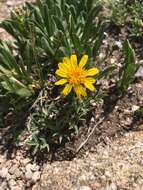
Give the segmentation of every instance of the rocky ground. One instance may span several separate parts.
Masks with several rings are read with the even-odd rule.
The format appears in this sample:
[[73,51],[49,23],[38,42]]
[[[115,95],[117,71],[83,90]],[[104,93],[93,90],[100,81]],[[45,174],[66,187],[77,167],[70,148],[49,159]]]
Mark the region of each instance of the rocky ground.
[[[98,105],[95,105],[95,117],[91,118],[92,125],[85,129],[81,128],[80,138],[77,138],[76,146],[67,146],[68,151],[67,156],[62,149],[62,152],[58,151],[55,156],[50,162],[45,159],[38,159],[28,154],[27,148],[22,148],[23,146],[19,144],[17,147],[12,148],[12,146],[6,143],[7,139],[5,136],[7,129],[4,128],[0,129],[0,190],[23,190],[27,189],[32,190],[109,190],[143,190],[143,120],[136,117],[135,113],[139,106],[143,105],[143,80],[137,78],[134,84],[131,85],[126,95],[121,99],[117,100],[114,91],[114,79],[109,82],[103,80],[103,89],[107,98]],[[75,155],[72,149],[76,149],[87,137],[87,135],[96,123],[101,113],[106,113],[106,118],[102,124],[96,129],[94,133],[80,152]],[[24,1],[22,0],[0,1],[0,21],[8,16],[9,10],[18,4]],[[108,62],[119,66],[122,58],[119,49],[122,47],[117,47],[109,59]],[[4,31],[0,30],[0,38],[8,39],[9,37]],[[106,39],[105,44],[113,45],[110,39]],[[139,51],[136,56],[142,61],[142,56]],[[114,43],[116,42],[116,46],[120,46],[121,44],[117,38]]]

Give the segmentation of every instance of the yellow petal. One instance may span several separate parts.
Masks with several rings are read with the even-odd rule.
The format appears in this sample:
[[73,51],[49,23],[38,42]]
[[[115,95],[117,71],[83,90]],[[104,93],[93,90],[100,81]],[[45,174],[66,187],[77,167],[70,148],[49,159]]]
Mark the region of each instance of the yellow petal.
[[67,73],[64,71],[60,69],[59,68],[56,72],[57,75],[61,77],[67,78]]
[[66,83],[67,81],[67,79],[60,79],[59,81],[55,82],[55,85],[62,85]]
[[68,57],[64,57],[63,60],[63,64],[65,61],[66,64],[70,64],[70,59]]
[[79,66],[81,68],[83,68],[84,67],[88,60],[88,55],[84,55],[84,57],[83,55],[80,61]]
[[63,90],[62,92],[65,96],[69,94],[71,92],[72,86],[73,85],[67,84]]
[[70,59],[72,68],[78,67],[77,66],[77,56],[73,54],[74,55],[71,55]]
[[64,71],[64,72],[68,73],[68,72],[70,68],[70,66],[65,62],[61,63],[58,64],[59,69]]
[[74,90],[78,98],[79,97],[80,98],[82,96],[87,96],[85,89],[80,85],[76,85],[78,86],[74,86]]
[[93,76],[99,73],[99,70],[96,68],[92,68],[86,71],[86,76]]
[[84,83],[85,87],[91,91],[94,91],[95,89],[95,88],[92,83],[87,81],[87,82]]
[[63,60],[64,67],[65,66],[69,68],[71,67],[70,59],[68,57],[64,57]]
[[88,77],[86,78],[85,78],[84,82],[86,82],[95,83],[96,81],[94,78]]

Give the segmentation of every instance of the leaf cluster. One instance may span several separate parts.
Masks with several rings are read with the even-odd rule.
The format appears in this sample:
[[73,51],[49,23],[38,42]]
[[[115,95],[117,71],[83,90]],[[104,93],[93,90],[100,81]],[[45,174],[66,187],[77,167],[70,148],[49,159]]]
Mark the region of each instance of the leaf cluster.
[[[34,146],[36,151],[39,150],[48,149],[51,144],[61,143],[68,139],[74,130],[78,131],[78,128],[81,121],[86,118],[91,109],[90,102],[90,97],[78,101],[72,95],[67,98],[59,97],[59,90],[54,85],[55,79],[54,74],[57,67],[57,63],[60,62],[63,57],[76,53],[80,57],[84,54],[88,54],[92,63],[99,51],[104,37],[104,30],[106,25],[99,16],[102,9],[100,5],[91,0],[37,0],[35,5],[27,2],[20,7],[11,12],[11,17],[1,22],[0,27],[4,29],[13,37],[11,42],[0,41],[0,87],[6,91],[6,96],[10,95],[10,103],[14,110],[14,117],[13,126],[16,134],[17,126],[29,115],[26,125],[30,130],[31,136],[28,143]],[[23,115],[24,119],[20,116],[21,112],[25,112]],[[104,73],[100,73],[100,78],[104,76]],[[108,69],[104,71],[107,74]]]

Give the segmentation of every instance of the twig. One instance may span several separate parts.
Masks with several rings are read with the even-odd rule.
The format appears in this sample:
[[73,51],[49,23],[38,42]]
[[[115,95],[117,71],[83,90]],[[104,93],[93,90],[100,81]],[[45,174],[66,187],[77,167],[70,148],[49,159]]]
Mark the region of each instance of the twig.
[[88,141],[89,139],[92,135],[97,127],[104,121],[105,117],[102,117],[93,128],[91,132],[90,132],[85,140],[86,141],[83,141],[77,149],[76,152],[77,153],[84,147],[82,146],[86,146],[85,145]]
[[39,101],[40,98],[41,100],[42,92],[43,91],[40,91],[37,98],[29,109],[30,112],[36,105]]

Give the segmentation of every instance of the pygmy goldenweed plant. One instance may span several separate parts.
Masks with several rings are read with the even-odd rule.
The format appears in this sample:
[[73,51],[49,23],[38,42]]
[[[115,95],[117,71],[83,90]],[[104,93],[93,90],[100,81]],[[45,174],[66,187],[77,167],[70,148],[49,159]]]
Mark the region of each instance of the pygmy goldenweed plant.
[[[78,127],[86,121],[86,119],[93,108],[91,105],[90,101],[96,99],[98,92],[95,88],[94,83],[96,82],[96,78],[99,74],[99,70],[96,68],[91,68],[87,69],[85,66],[88,60],[88,55],[83,55],[79,63],[75,54],[73,54],[69,57],[64,57],[62,62],[58,63],[58,68],[56,71],[56,75],[61,78],[57,81],[51,86],[51,90],[49,91],[47,84],[44,89],[41,91],[43,94],[35,106],[34,111],[31,115],[31,124],[33,133],[32,137],[28,142],[29,144],[34,146],[34,152],[45,147],[49,150],[50,145],[57,144],[65,142],[70,139],[71,134],[74,134],[74,131],[78,132]],[[62,91],[62,97],[59,91],[60,89],[59,85],[66,85]],[[93,92],[87,98],[86,88]],[[72,91],[73,88],[74,94]],[[90,64],[89,62],[88,68]]]
[[[103,77],[105,72],[107,74],[110,69],[99,72],[94,66],[95,57],[98,53],[104,37],[104,32],[105,24],[99,16],[101,10],[101,6],[95,4],[90,0],[79,0],[75,1],[67,0],[37,0],[35,6],[31,3],[26,3],[19,9],[12,11],[10,18],[1,22],[0,27],[4,28],[14,39],[10,42],[1,42],[0,47],[0,87],[5,89],[7,94],[11,94],[15,104],[13,104],[14,110],[22,111],[24,107],[26,107],[24,125],[28,127],[29,133],[28,143],[34,147],[35,151],[48,149],[55,144],[65,143],[65,139],[69,139],[74,131],[78,131],[78,127],[83,124],[90,112],[93,108],[90,103],[91,99],[95,101],[98,94],[98,90],[96,90],[94,85],[97,79]],[[63,97],[60,92],[61,90],[60,85],[66,85],[62,91]],[[16,101],[20,102],[17,109]],[[59,79],[55,77],[55,72]],[[89,57],[91,60],[87,63]],[[93,92],[87,92],[87,89]],[[78,64],[79,57],[81,59]],[[24,105],[28,105],[28,108]]]

